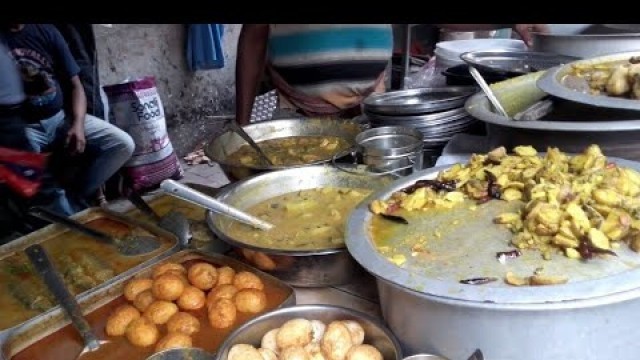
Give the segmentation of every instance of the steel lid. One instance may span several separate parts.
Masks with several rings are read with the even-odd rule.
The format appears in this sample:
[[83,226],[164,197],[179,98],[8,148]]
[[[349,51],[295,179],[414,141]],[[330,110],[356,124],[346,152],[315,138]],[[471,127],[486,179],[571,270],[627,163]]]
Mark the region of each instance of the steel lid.
[[385,115],[416,115],[451,109],[463,106],[466,99],[478,90],[474,87],[438,87],[436,88],[424,88],[393,91],[369,95],[363,102],[363,111],[369,113],[375,113]]
[[[526,252],[519,258],[502,264],[496,260],[495,252],[511,250],[508,244],[511,235],[508,229],[489,226],[492,217],[506,210],[489,208],[482,211],[494,211],[485,218],[476,218],[463,212],[446,212],[462,218],[461,226],[455,228],[449,219],[432,214],[425,218],[424,224],[411,224],[412,231],[427,234],[433,233],[434,229],[443,228],[442,246],[452,246],[454,250],[446,266],[436,261],[430,262],[413,260],[409,254],[405,263],[399,267],[381,254],[374,245],[369,230],[373,215],[367,207],[375,199],[386,199],[393,193],[412,184],[421,179],[432,179],[447,166],[420,171],[395,181],[387,187],[374,193],[358,205],[347,221],[346,244],[349,251],[358,263],[378,278],[423,296],[428,296],[445,301],[460,301],[475,306],[493,306],[500,303],[515,309],[537,305],[544,307],[551,303],[556,303],[556,307],[572,307],[571,301],[590,300],[615,294],[623,298],[631,291],[640,288],[640,254],[635,253],[624,243],[616,251],[618,258],[594,259],[586,263],[555,255],[553,261],[544,261],[537,252]],[[503,278],[507,270],[520,275],[529,275],[541,262],[545,266],[545,273],[552,274],[563,271],[571,280],[561,285],[513,287],[504,283]],[[463,285],[458,280],[480,276],[496,276],[498,281],[483,285]],[[621,159],[608,158],[619,165],[629,167],[640,171],[640,163]],[[487,204],[510,204],[505,202],[488,202]]]

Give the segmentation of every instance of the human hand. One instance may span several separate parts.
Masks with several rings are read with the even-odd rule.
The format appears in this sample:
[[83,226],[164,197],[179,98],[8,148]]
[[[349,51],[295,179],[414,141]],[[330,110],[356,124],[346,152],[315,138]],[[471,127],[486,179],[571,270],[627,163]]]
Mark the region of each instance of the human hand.
[[543,34],[549,33],[549,29],[547,24],[515,24],[512,29],[520,36],[527,46],[532,46],[533,37],[531,33],[545,33]]
[[83,126],[74,125],[68,130],[65,145],[70,149],[72,154],[80,154],[84,152],[86,144],[86,138],[85,140],[84,130]]

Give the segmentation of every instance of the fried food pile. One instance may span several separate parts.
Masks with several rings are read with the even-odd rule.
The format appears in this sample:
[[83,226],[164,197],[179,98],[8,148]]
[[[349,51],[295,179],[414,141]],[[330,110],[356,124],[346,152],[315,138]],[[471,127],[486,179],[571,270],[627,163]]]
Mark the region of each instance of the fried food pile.
[[321,360],[382,360],[383,356],[378,349],[371,345],[364,344],[365,336],[365,331],[361,324],[354,320],[333,321],[327,324],[317,320],[309,320],[301,318],[296,318],[286,322],[279,328],[269,330],[263,335],[260,346],[257,348],[249,344],[235,344],[229,351],[227,360],[291,360],[298,359]]
[[594,65],[588,64],[573,64],[570,74],[576,76],[584,78],[587,82],[593,95],[605,95],[635,99],[640,99],[640,57],[631,57],[629,61],[621,64],[600,64]]
[[[255,274],[245,271],[237,272],[229,266],[216,267],[206,262],[198,262],[186,268],[181,264],[169,262],[156,267],[151,278],[134,278],[125,285],[124,294],[129,303],[116,308],[107,321],[105,330],[108,336],[125,336],[133,346],[143,347],[154,346],[156,352],[172,348],[192,347],[192,335],[200,331],[201,326],[200,322],[193,312],[206,308],[210,326],[219,329],[230,327],[235,323],[238,312],[247,313],[259,313],[267,307],[267,300],[262,280]],[[167,333],[162,337],[160,326],[166,325]]]
[[543,157],[532,146],[517,146],[510,155],[502,146],[486,154],[474,154],[467,165],[458,164],[438,174],[436,180],[423,180],[409,188],[395,193],[387,201],[377,200],[370,205],[371,212],[385,216],[391,215],[399,209],[410,211],[424,211],[429,209],[448,208],[452,209],[468,201],[475,201],[474,207],[488,201],[517,201],[523,203],[518,212],[499,214],[493,222],[509,229],[513,234],[511,244],[519,249],[530,249],[539,251],[544,259],[549,260],[554,253],[561,253],[572,259],[589,259],[596,256],[615,256],[614,250],[625,243],[634,251],[640,252],[640,173],[634,170],[609,163],[597,145],[591,145],[580,154],[571,157],[556,148],[549,148]]

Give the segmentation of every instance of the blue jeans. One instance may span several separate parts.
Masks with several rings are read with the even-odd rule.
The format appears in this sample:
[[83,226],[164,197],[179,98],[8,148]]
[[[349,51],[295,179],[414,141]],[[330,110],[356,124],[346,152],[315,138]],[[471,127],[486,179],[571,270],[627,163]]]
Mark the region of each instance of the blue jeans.
[[[84,198],[94,195],[99,188],[119,169],[130,159],[135,148],[133,140],[127,133],[106,121],[90,115],[86,115],[84,126],[86,142],[85,152],[91,156],[91,161],[87,168],[83,170],[82,177],[76,182],[80,185],[72,190],[80,197]],[[27,125],[26,133],[32,148],[37,152],[47,151],[51,148],[59,148],[60,144],[64,144],[71,120],[66,118],[64,111],[60,111],[56,115],[32,124]],[[80,209],[69,209],[73,213]]]

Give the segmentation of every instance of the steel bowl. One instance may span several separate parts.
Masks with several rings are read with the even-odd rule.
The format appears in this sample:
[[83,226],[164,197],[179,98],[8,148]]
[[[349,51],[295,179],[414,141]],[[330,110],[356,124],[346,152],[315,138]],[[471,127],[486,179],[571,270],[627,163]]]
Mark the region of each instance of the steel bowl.
[[402,360],[402,351],[399,343],[392,332],[382,323],[377,319],[363,313],[343,307],[328,305],[301,305],[280,309],[260,315],[246,323],[229,335],[227,339],[219,349],[216,360],[226,360],[229,351],[232,346],[238,344],[249,344],[259,347],[264,334],[270,330],[282,326],[286,321],[297,318],[303,318],[311,320],[319,320],[326,323],[339,320],[354,320],[361,324],[365,331],[364,343],[376,347],[382,354],[384,360]]
[[[358,268],[357,264],[349,254],[345,247],[340,247],[313,251],[307,250],[301,251],[273,249],[251,245],[230,237],[225,231],[233,220],[218,214],[207,212],[206,219],[208,226],[218,237],[235,248],[243,260],[260,269],[271,274],[292,285],[304,287],[321,287],[348,283]],[[261,174],[227,186],[217,193],[216,199],[240,209],[246,209],[262,201],[291,192],[329,186],[375,189],[382,188],[394,179],[390,176],[368,176],[365,165],[345,165],[349,172],[326,165],[319,165],[275,171]],[[269,261],[255,261],[256,252],[268,257]]]
[[[354,137],[364,128],[361,124],[354,120],[321,119],[297,118],[295,119],[282,119],[259,122],[242,127],[245,131],[254,141],[259,142],[267,140],[297,136],[334,136],[343,138],[354,145]],[[228,157],[246,143],[239,135],[232,130],[227,130],[212,140],[204,149],[206,155],[212,160],[217,162],[230,180],[240,180],[263,172],[331,162],[331,158],[303,165],[287,166],[270,166],[264,165],[248,166],[228,161]]]

